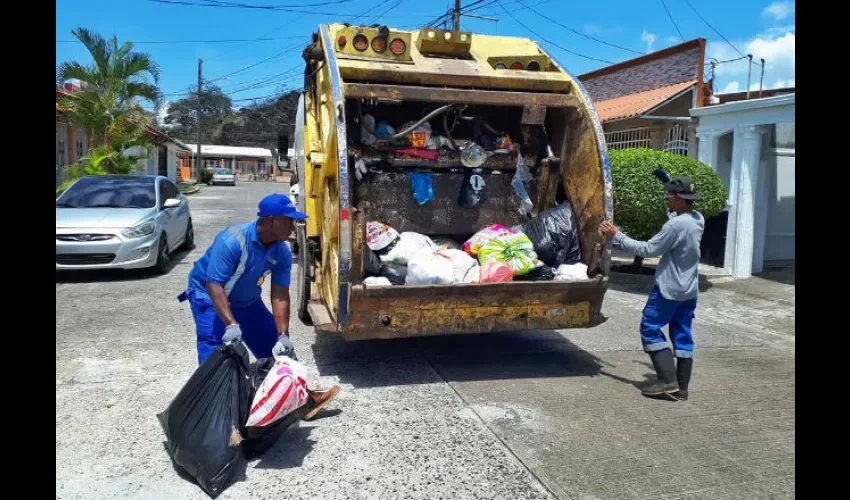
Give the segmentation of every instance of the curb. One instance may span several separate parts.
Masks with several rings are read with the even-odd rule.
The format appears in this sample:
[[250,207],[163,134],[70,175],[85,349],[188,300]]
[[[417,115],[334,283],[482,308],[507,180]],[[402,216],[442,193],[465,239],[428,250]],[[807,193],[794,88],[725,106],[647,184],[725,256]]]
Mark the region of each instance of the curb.
[[194,188],[188,191],[181,191],[181,194],[188,196],[199,192],[200,191],[200,187],[199,186],[195,186]]

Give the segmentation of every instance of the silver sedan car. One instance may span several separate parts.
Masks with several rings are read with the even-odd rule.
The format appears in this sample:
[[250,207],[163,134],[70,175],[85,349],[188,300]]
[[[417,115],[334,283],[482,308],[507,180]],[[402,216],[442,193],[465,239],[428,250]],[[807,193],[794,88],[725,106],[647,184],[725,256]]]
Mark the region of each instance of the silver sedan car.
[[106,175],[82,177],[56,198],[56,270],[121,269],[152,268],[160,274],[167,272],[172,252],[180,248],[194,248],[194,234],[188,201],[176,185],[163,176]]

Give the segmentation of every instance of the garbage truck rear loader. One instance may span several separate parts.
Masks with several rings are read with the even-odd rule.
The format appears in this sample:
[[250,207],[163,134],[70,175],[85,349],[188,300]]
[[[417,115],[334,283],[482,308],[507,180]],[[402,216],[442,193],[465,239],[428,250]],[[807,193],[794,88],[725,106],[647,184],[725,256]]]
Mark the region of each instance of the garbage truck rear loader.
[[[612,218],[612,197],[608,158],[601,126],[585,89],[534,42],[525,38],[485,35],[428,28],[412,31],[331,24],[320,26],[305,50],[304,90],[298,105],[294,146],[300,195],[297,204],[310,218],[296,226],[297,269],[294,284],[298,316],[321,330],[336,332],[348,340],[586,327],[597,324],[608,282],[609,254],[597,229],[603,218]],[[581,262],[587,266],[587,279],[378,286],[366,285],[366,223],[377,220],[399,231],[447,237],[462,243],[489,223],[515,227],[562,203],[569,203],[575,215]],[[459,196],[471,178],[459,151],[479,143],[490,151],[474,171],[481,201],[461,204]],[[533,208],[521,214],[521,199],[512,183],[516,169],[524,161],[533,177],[525,184]],[[424,172],[430,179],[432,198],[420,205],[412,194],[411,176]],[[429,145],[415,144],[423,138],[403,132],[413,124],[414,132],[430,129]]]

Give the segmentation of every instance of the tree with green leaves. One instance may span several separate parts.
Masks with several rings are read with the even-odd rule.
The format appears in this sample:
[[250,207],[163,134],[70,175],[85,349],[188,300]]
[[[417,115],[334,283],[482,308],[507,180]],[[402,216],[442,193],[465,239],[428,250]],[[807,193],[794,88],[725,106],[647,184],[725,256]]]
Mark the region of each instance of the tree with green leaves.
[[[217,85],[207,84],[202,87],[200,95],[200,100],[202,116],[201,123],[201,142],[205,144],[217,144],[220,133],[225,125],[232,122],[235,116],[232,106],[232,101]],[[187,142],[193,143],[197,141],[197,122],[198,95],[197,86],[189,88],[189,96],[171,103],[168,107],[164,122],[168,129],[169,135]]]
[[76,61],[66,61],[57,66],[56,83],[59,87],[66,81],[75,79],[81,81],[81,90],[73,95],[61,98],[60,105],[66,109],[70,120],[81,124],[98,145],[76,165],[68,170],[73,180],[81,174],[88,175],[103,173],[129,173],[136,167],[139,157],[125,157],[122,152],[131,147],[149,145],[145,130],[150,118],[138,103],[140,99],[156,102],[160,97],[158,85],[160,75],[158,66],[147,53],[133,51],[133,42],[125,42],[120,45],[115,35],[109,40],[98,34],[84,28],[77,28],[70,33],[85,46],[93,60],[89,65]]
[[[613,188],[614,214],[616,224],[630,237],[640,240],[648,240],[659,231],[667,219],[664,187],[653,172],[660,167],[666,170],[671,177],[686,176],[694,180],[702,199],[695,202],[694,209],[700,212],[707,219],[718,216],[726,206],[726,193],[720,177],[708,166],[695,159],[662,151],[642,148],[609,151],[609,156]],[[634,267],[637,271],[641,268],[643,259],[635,256]]]

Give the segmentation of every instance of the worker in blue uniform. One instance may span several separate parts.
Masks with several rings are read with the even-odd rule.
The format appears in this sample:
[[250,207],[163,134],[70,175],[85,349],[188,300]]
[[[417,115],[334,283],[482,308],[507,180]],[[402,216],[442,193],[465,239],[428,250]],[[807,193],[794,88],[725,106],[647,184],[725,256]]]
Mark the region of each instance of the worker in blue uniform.
[[[182,302],[189,301],[196,326],[198,361],[200,365],[218,346],[238,339],[243,341],[257,358],[288,356],[297,360],[289,334],[290,310],[290,282],[292,255],[287,241],[293,230],[295,220],[305,220],[307,216],[297,210],[286,195],[272,194],[260,200],[256,221],[228,227],[219,233],[204,255],[195,264],[189,275],[188,288],[177,298]],[[312,406],[304,418],[310,419],[339,392],[339,386],[313,390],[308,386]],[[270,278],[272,312],[265,306],[261,297],[263,283]]]

